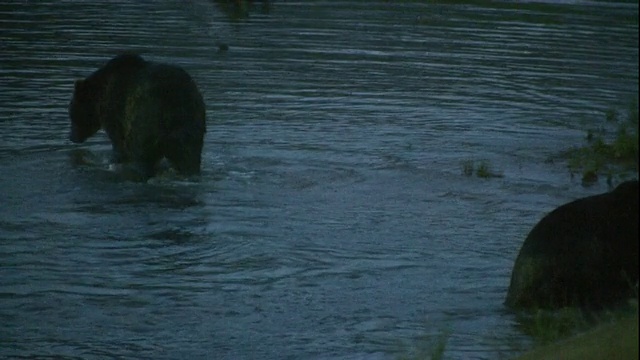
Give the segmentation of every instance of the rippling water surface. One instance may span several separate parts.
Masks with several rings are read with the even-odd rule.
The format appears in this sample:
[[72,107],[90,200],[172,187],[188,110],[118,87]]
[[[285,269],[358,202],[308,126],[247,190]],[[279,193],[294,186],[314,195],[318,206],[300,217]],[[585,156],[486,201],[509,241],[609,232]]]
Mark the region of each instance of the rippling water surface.
[[[544,213],[569,200],[606,190],[605,183],[586,189],[568,175],[564,161],[548,162],[569,147],[582,145],[586,128],[597,127],[609,107],[623,108],[638,92],[638,4],[580,1],[521,2],[278,1],[267,10],[256,4],[247,17],[231,18],[222,5],[206,1],[12,1],[0,3],[0,324],[0,357],[288,359],[392,359],[433,343],[447,333],[445,359],[506,359],[531,345],[502,304],[515,255],[528,231]],[[138,51],[148,59],[179,64],[191,73],[205,97],[208,112],[202,176],[196,180],[182,180],[168,173],[141,184],[124,181],[108,165],[110,143],[102,132],[81,146],[69,143],[67,107],[75,79],[86,76],[124,49]],[[464,161],[488,161],[502,177],[485,179],[462,174]]]

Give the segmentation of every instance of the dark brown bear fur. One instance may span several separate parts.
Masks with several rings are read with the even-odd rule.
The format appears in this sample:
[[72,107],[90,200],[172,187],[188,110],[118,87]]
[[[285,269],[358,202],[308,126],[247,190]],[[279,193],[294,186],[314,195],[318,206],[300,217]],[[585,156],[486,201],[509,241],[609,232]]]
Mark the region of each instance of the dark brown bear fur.
[[559,207],[544,217],[530,232],[521,249],[515,263],[505,305],[519,309],[576,307],[596,309],[613,306],[637,295],[638,269],[638,180],[623,182],[611,192],[579,199]]
[[69,109],[71,123],[70,140],[75,143],[81,143],[94,134],[101,128],[105,130],[112,143],[115,161],[119,163],[132,163],[145,179],[154,175],[157,163],[165,157],[179,173],[186,175],[198,174],[200,170],[203,139],[206,131],[205,110],[203,99],[195,83],[189,75],[181,67],[150,62],[135,54],[123,54],[112,59],[104,66],[85,79],[77,80]]

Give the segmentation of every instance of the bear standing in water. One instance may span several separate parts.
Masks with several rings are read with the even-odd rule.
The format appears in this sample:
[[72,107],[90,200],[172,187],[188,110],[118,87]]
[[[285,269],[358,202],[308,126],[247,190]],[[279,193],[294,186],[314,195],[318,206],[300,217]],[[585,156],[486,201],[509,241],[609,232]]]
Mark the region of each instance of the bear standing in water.
[[136,172],[146,179],[155,174],[157,163],[165,157],[179,173],[185,175],[192,175],[200,173],[201,155],[204,135],[206,131],[205,110],[203,99],[195,83],[186,71],[176,66],[149,62],[134,54],[123,54],[112,59],[104,66],[85,79],[76,80],[73,96],[69,108],[71,123],[70,140],[75,143],[81,143],[101,129],[105,130],[112,143],[115,163],[132,163]]
[[576,200],[558,207],[540,220],[527,236],[516,259],[505,304],[515,309],[554,309],[574,306],[589,309],[599,309],[613,307],[637,296],[639,249],[638,234],[639,200],[638,196],[639,184],[636,179],[619,184],[613,191]]

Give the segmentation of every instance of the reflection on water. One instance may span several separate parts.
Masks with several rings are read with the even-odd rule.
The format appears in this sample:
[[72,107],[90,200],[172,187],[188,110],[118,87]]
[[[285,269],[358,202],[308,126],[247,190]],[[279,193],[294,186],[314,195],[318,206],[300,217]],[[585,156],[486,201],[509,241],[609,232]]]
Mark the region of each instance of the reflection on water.
[[[607,189],[604,184],[586,190],[568,176],[564,163],[546,161],[584,139],[584,129],[600,122],[609,107],[622,107],[638,88],[638,3],[562,2],[273,2],[268,13],[257,2],[249,7],[249,16],[233,20],[218,2],[78,2],[0,2],[2,53],[0,57],[0,256],[0,356],[61,356],[83,358],[391,358],[449,329],[445,358],[493,358],[513,355],[528,346],[528,340],[514,325],[514,318],[502,306],[513,261],[525,234],[545,212],[570,199]],[[205,97],[209,115],[201,178],[189,181],[167,173],[144,184],[125,182],[109,166],[110,146],[105,136],[97,136],[81,146],[68,143],[67,107],[74,79],[88,75],[116,53],[126,50],[140,51],[148,59],[181,65],[191,73]],[[489,161],[504,178],[482,179],[462,175],[466,161]]]

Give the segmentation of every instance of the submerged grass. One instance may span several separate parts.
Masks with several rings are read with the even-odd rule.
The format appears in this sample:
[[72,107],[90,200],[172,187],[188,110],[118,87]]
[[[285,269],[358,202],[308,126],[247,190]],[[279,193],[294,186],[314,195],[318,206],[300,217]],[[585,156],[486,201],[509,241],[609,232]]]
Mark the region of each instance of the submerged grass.
[[498,178],[503,177],[503,174],[495,171],[489,162],[484,160],[477,163],[471,160],[467,160],[462,163],[463,173],[466,176],[471,176],[475,175],[480,178]]

